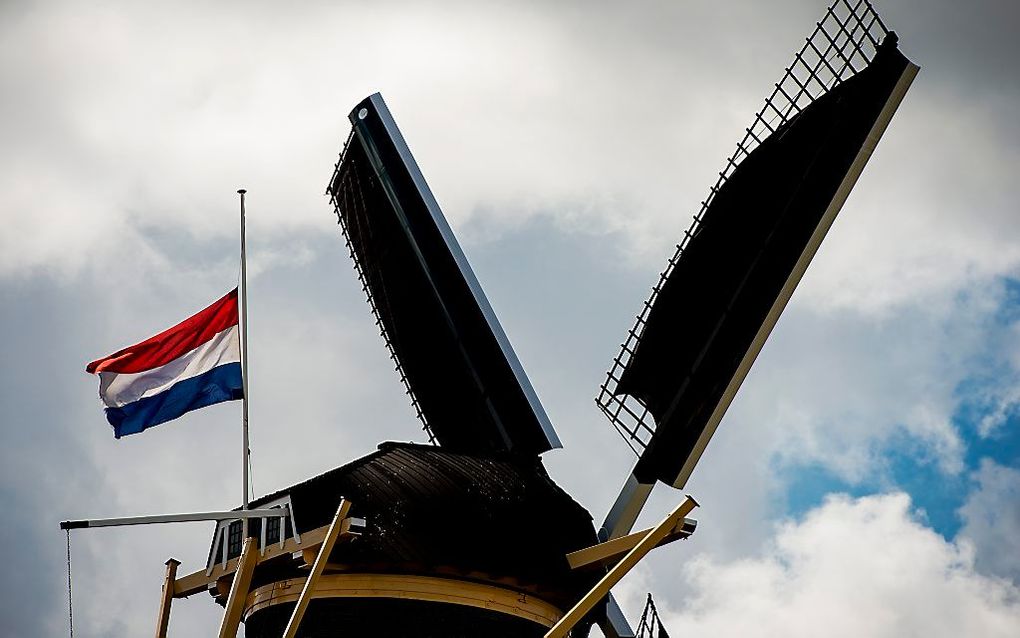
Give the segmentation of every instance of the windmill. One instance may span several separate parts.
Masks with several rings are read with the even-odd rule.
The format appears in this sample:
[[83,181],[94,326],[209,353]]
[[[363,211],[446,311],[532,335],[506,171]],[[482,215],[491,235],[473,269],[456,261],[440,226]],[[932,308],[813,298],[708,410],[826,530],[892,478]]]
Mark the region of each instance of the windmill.
[[383,443],[375,453],[255,500],[243,515],[218,517],[205,569],[178,578],[176,561],[168,561],[157,635],[165,635],[171,600],[208,591],[225,609],[220,636],[232,636],[243,619],[247,638],[341,635],[402,636],[585,636],[596,623],[607,636],[635,636],[610,594],[611,587],[650,549],[692,535],[697,523],[687,516],[697,504],[689,497],[655,528],[634,533],[635,522],[656,482],[682,489],[916,74],[868,0],[838,0],[831,5],[747,129],[642,308],[595,400],[637,455],[636,463],[602,524],[558,486],[544,468],[540,455],[561,445],[556,432],[384,100],[376,93],[350,111],[351,130],[326,188],[372,312],[429,442]]

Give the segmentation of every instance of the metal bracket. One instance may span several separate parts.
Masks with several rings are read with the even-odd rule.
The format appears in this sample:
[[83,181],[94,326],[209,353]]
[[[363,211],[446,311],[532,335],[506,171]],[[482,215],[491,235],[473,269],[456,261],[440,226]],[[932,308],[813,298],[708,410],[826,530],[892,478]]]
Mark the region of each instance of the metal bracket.
[[606,638],[635,638],[636,634],[629,624],[621,608],[613,595],[609,594],[607,598],[606,611],[606,618],[598,624]]

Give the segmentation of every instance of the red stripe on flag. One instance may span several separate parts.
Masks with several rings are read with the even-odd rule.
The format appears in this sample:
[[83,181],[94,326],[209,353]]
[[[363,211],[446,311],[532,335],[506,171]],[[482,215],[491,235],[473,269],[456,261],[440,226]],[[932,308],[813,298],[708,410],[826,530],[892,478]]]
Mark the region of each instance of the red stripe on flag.
[[86,371],[90,373],[105,371],[120,373],[136,373],[164,365],[210,340],[217,334],[230,327],[238,324],[237,288],[235,288],[213,304],[191,317],[153,337],[88,364]]

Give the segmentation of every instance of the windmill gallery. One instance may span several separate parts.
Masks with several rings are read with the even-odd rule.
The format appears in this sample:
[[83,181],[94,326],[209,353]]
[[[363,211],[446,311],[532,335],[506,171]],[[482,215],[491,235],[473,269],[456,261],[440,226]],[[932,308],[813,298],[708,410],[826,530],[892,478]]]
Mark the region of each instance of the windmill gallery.
[[[247,487],[241,508],[223,512],[63,522],[64,529],[195,520],[216,521],[204,569],[178,576],[176,560],[169,560],[156,625],[156,638],[166,635],[173,599],[208,593],[224,610],[219,636],[235,636],[242,621],[248,638],[309,636],[586,637],[595,624],[609,637],[634,636],[610,589],[654,547],[693,535],[695,499],[686,496],[659,525],[635,532],[637,518],[657,481],[682,490],[919,69],[898,51],[898,42],[867,0],[838,0],[828,8],[741,138],[641,310],[595,399],[638,458],[601,525],[545,471],[541,454],[560,446],[557,434],[382,96],[374,93],[350,110],[351,128],[326,189],[374,317],[428,440],[423,443],[384,442],[370,455],[248,502]],[[244,397],[244,291],[242,287],[202,313],[219,317],[212,329],[196,316],[156,337],[142,362],[127,349],[89,366],[100,374],[108,411],[118,436],[137,432],[212,402]],[[667,635],[650,600],[638,628],[639,635]],[[217,393],[167,402],[215,377]],[[518,529],[525,520],[543,520],[543,533],[521,540]],[[146,371],[172,368],[178,376],[138,386]],[[174,349],[152,355],[173,334]]]

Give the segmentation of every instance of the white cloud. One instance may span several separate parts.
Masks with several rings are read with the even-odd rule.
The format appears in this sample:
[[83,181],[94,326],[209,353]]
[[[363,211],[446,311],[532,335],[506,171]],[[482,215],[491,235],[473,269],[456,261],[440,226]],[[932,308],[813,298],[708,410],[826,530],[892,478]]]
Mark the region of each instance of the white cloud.
[[964,397],[956,391],[962,382],[977,371],[983,370],[991,336],[997,334],[985,306],[964,300],[951,301],[936,312],[903,307],[882,317],[865,319],[851,314],[819,312],[795,299],[762,352],[721,427],[741,429],[742,439],[732,444],[748,446],[783,465],[820,464],[847,481],[856,482],[882,475],[885,455],[891,444],[917,443],[924,460],[936,464],[946,474],[962,472],[966,447],[954,418]]
[[976,572],[971,546],[949,542],[919,523],[911,512],[909,497],[902,493],[855,499],[835,495],[801,521],[782,524],[762,555],[727,562],[700,556],[681,569],[681,576],[690,592],[680,605],[658,605],[669,630],[676,635],[746,636],[868,636],[874,638],[908,636],[954,637],[961,636],[1013,636],[1020,625],[1020,590],[1008,582]]
[[1020,470],[1000,465],[989,459],[984,459],[974,477],[978,485],[959,511],[965,523],[958,536],[972,542],[976,555],[976,565],[984,571],[1013,579],[1014,584],[1020,584]]
[[[643,6],[488,5],[323,3],[295,8],[270,3],[142,5],[39,4],[23,9],[0,8],[0,75],[8,98],[0,103],[0,292],[22,305],[55,277],[60,303],[40,309],[45,330],[12,321],[25,348],[19,379],[52,379],[59,369],[60,414],[11,391],[5,428],[38,427],[4,450],[16,498],[48,505],[13,539],[40,538],[48,568],[25,568],[60,603],[62,547],[45,535],[59,516],[111,515],[222,507],[237,501],[236,406],[214,408],[136,439],[112,442],[82,363],[145,335],[219,295],[236,276],[236,187],[247,186],[252,277],[253,437],[258,491],[278,488],[354,458],[385,438],[421,438],[354,279],[322,190],[346,129],[346,110],[371,91],[382,90],[472,261],[530,223],[551,220],[548,236],[561,266],[563,244],[589,238],[587,266],[493,287],[494,276],[481,278],[568,446],[545,457],[551,473],[600,519],[632,459],[592,405],[591,396],[631,316],[741,130],[820,8],[819,3],[793,0],[778,4],[647,3]],[[691,488],[706,505],[700,534],[680,548],[713,556],[721,576],[745,568],[759,581],[783,585],[780,611],[806,599],[821,562],[789,553],[781,539],[818,539],[814,517],[784,529],[766,554],[758,554],[783,486],[769,461],[822,464],[852,481],[881,471],[887,444],[905,433],[948,474],[962,470],[963,442],[951,419],[960,403],[955,391],[992,347],[1011,341],[988,326],[1002,298],[993,281],[1018,269],[1013,109],[988,101],[987,86],[942,92],[950,80],[928,56],[947,42],[918,31],[902,34],[925,68],[694,476]],[[200,565],[209,530],[111,531],[79,536],[76,600],[81,635],[135,635],[151,630],[151,610],[167,552],[179,553],[188,570]],[[921,545],[927,560],[962,564],[946,587],[962,596],[962,624],[995,615],[966,593],[989,583],[969,571],[965,549],[934,540],[905,514],[869,515],[896,502],[881,500],[823,507],[818,519],[885,522]],[[219,608],[202,596],[174,607],[174,635],[198,635],[215,626]],[[998,490],[991,473],[968,507],[978,569],[997,528],[980,532],[981,509]],[[490,261],[491,272],[524,270],[533,252],[512,250]],[[724,622],[720,591],[698,622]],[[79,325],[73,346],[54,347],[50,335]],[[46,441],[64,430],[76,433],[69,450],[56,451]],[[673,578],[672,568],[655,566],[639,587]],[[684,582],[712,592],[711,574],[694,570]],[[66,468],[69,477],[31,480],[42,466]],[[666,509],[676,494],[660,488],[648,513]],[[990,390],[1008,413],[1014,400],[1004,386]],[[828,546],[835,558],[859,547]],[[979,61],[983,41],[966,44]]]
[[998,436],[1004,427],[1020,412],[1020,321],[1014,321],[1002,333],[1001,338],[997,340],[997,351],[1001,360],[1001,366],[992,373],[993,380],[980,388],[977,403],[985,409],[985,413],[977,423],[977,432],[982,437],[986,438]]
[[1020,163],[1020,148],[1015,135],[996,109],[976,99],[967,100],[945,95],[926,82],[924,68],[889,128],[808,273],[798,294],[802,301],[823,310],[873,315],[890,312],[901,306],[941,304],[946,296],[1001,276],[1016,276],[1020,271],[1020,228],[1013,213],[1020,191],[1010,168]]
[[[39,5],[6,21],[0,71],[11,96],[0,122],[6,141],[0,189],[0,212],[9,231],[0,238],[0,276],[40,269],[72,272],[97,261],[110,264],[144,244],[142,228],[173,229],[199,239],[234,236],[234,188],[249,187],[254,231],[270,237],[281,229],[317,227],[329,217],[322,191],[355,100],[382,89],[454,226],[486,218],[491,233],[514,228],[537,215],[553,216],[563,228],[616,237],[616,257],[651,271],[659,269],[766,90],[790,55],[789,45],[818,10],[809,3],[787,2],[781,22],[772,9],[754,5],[722,12],[701,5],[657,6],[650,13],[609,6],[597,12],[570,6],[493,5],[468,11],[456,3],[400,8],[362,3],[319,4],[297,11],[248,2],[242,11],[219,5],[177,3],[172,10],[132,5]],[[1017,162],[1015,148],[1002,138],[1004,115],[975,95],[968,100],[936,91],[946,80],[926,68],[853,197],[814,269],[817,283],[801,295],[818,306],[871,312],[1018,267],[1009,206],[1017,197],[1007,169]]]
[[994,388],[991,392],[992,408],[990,412],[981,418],[978,424],[978,431],[981,436],[986,437],[994,435],[1000,428],[1006,424],[1010,416],[1014,415],[1020,407],[1020,388],[1016,385],[1008,385],[1004,384],[998,388]]

